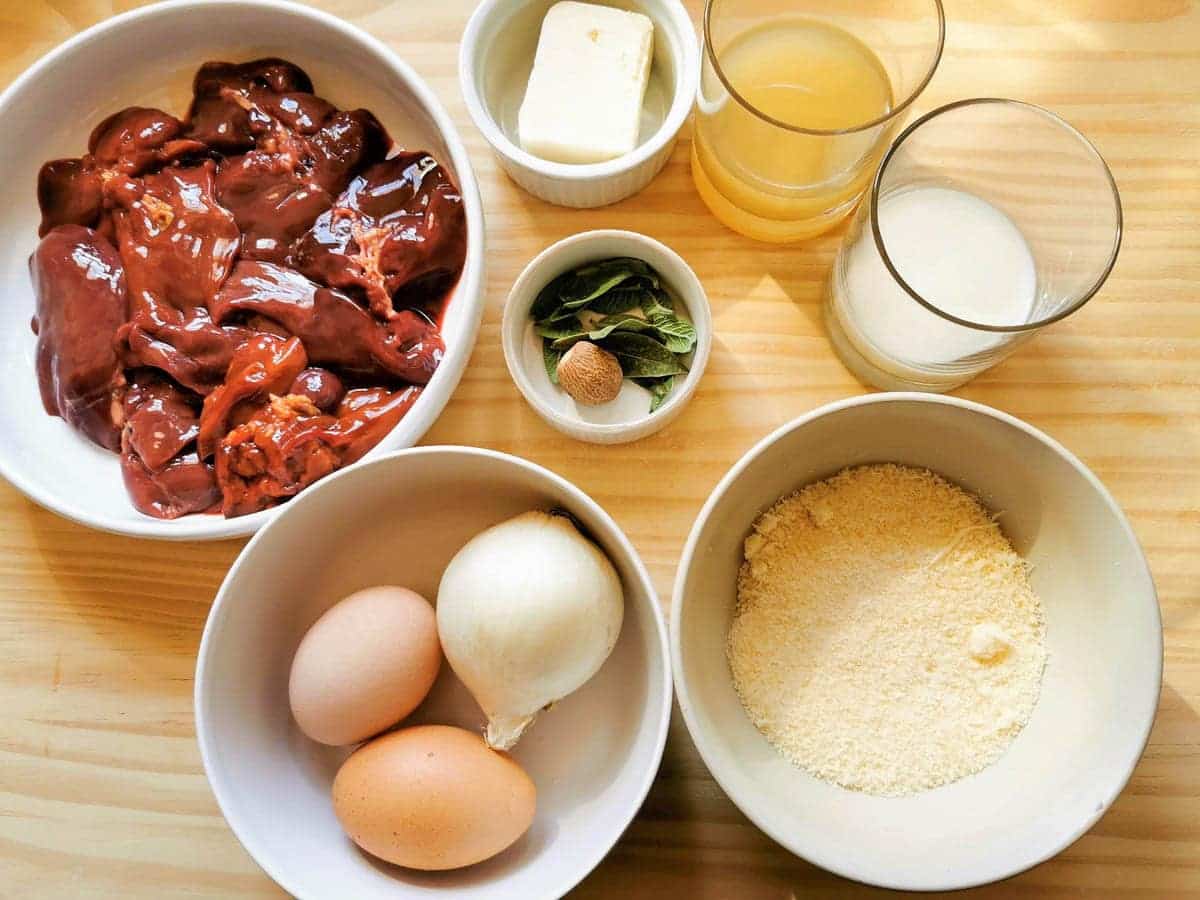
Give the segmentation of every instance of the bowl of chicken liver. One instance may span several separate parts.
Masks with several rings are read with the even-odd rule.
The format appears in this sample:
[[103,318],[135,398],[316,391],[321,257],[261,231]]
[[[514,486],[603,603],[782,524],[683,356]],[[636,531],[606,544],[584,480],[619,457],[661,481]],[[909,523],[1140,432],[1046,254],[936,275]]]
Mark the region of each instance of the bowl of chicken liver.
[[0,126],[9,137],[0,147],[4,284],[0,334],[0,473],[36,502],[91,527],[150,538],[211,539],[250,534],[314,481],[365,458],[416,443],[445,406],[467,363],[481,318],[484,233],[478,188],[455,126],[425,83],[383,44],[332,16],[275,0],[181,0],[139,9],[83,32],[39,61],[0,96]]

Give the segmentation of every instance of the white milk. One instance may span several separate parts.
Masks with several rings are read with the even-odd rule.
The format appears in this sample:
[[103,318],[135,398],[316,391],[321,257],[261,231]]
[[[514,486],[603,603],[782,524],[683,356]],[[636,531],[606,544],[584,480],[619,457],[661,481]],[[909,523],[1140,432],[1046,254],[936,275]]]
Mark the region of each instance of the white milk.
[[[894,267],[920,296],[946,313],[974,322],[993,325],[1013,325],[1029,322],[1038,284],[1033,257],[1019,229],[1004,213],[975,195],[947,188],[923,186],[892,193],[881,200],[878,211],[880,231]],[[902,289],[885,266],[868,227],[857,242],[844,250],[833,281],[833,307],[841,334],[834,334],[835,345],[841,337],[869,364],[896,378],[882,387],[902,387],[905,380],[945,388],[963,382],[997,360],[991,354],[972,362],[964,359],[1011,343],[1012,334],[989,332],[958,325],[928,311]]]

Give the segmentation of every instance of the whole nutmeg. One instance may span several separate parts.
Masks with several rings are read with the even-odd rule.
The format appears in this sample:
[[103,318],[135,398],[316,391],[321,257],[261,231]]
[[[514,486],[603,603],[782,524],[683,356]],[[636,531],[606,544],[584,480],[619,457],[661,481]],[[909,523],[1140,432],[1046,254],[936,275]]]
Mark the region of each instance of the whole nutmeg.
[[559,361],[557,367],[558,384],[577,402],[586,405],[597,405],[609,402],[618,396],[624,376],[619,362],[614,355],[587,341],[579,341],[573,345]]

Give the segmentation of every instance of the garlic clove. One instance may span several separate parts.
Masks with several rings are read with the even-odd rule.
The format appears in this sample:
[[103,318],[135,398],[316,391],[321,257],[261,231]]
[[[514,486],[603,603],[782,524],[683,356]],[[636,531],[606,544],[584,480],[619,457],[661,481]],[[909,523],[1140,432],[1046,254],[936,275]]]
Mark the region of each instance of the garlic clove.
[[586,341],[579,341],[573,345],[559,361],[557,368],[558,381],[563,390],[577,402],[586,405],[598,405],[612,401],[620,392],[624,375],[617,357],[593,343]]

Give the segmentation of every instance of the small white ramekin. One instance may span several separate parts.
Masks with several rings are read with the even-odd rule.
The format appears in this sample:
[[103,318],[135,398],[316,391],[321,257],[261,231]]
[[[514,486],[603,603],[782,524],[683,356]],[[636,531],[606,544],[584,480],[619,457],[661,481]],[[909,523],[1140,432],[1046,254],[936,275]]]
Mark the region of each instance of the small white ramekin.
[[699,50],[694,26],[681,0],[633,0],[619,5],[643,13],[653,20],[655,31],[655,66],[668,68],[672,74],[670,104],[659,129],[633,151],[613,160],[590,164],[567,164],[543,160],[523,150],[507,135],[499,122],[513,121],[525,88],[524,80],[513,75],[521,66],[513,63],[514,56],[532,61],[543,16],[552,4],[549,0],[483,0],[470,18],[460,43],[459,72],[461,88],[471,117],[494,150],[502,168],[519,185],[537,198],[562,206],[588,208],[611,204],[638,193],[658,174],[672,153],[676,136],[690,112],[699,84]]
[[[548,424],[572,438],[592,443],[611,444],[631,442],[656,433],[676,418],[694,395],[708,360],[712,341],[712,322],[710,306],[702,284],[689,265],[673,249],[640,233],[618,230],[594,230],[573,235],[546,248],[525,267],[510,291],[504,309],[501,330],[504,355],[511,376],[527,402]],[[561,391],[550,383],[539,355],[535,356],[528,349],[529,310],[539,291],[553,278],[588,261],[625,256],[642,259],[657,271],[675,300],[685,308],[698,336],[688,373],[656,411],[613,422],[591,422],[565,411],[554,403]]]

